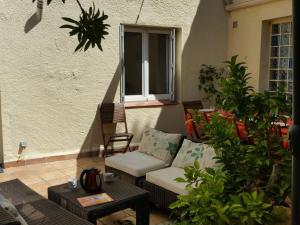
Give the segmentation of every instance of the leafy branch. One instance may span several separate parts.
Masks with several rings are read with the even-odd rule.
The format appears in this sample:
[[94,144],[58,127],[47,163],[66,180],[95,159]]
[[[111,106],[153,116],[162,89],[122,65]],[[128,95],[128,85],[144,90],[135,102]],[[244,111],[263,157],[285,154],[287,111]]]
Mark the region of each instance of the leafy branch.
[[[99,9],[96,11],[95,6],[94,2],[92,6],[86,11],[82,6],[79,0],[76,1],[81,11],[81,13],[78,20],[67,17],[63,17],[62,19],[67,22],[72,24],[66,24],[61,26],[60,28],[64,28],[71,29],[69,33],[70,37],[76,35],[79,43],[75,49],[75,53],[76,51],[84,49],[85,52],[89,47],[95,48],[93,47],[97,46],[103,52],[102,43],[102,39],[105,39],[105,36],[109,34],[107,30],[110,25],[103,22],[108,19],[108,16],[102,12],[102,15]],[[47,5],[51,4],[52,0],[47,0]],[[65,5],[66,0],[61,0]],[[37,0],[32,0],[33,3]]]

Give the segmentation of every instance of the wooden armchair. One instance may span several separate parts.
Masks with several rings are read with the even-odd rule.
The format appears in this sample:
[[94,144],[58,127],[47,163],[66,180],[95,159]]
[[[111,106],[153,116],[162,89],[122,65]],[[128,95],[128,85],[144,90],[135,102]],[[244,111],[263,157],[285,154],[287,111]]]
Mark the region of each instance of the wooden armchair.
[[[126,142],[126,145],[123,151],[125,153],[129,148],[130,150],[130,144],[133,137],[133,134],[128,132],[127,124],[126,119],[125,108],[123,103],[102,103],[100,107],[100,112],[101,130],[103,141],[104,148],[103,157],[107,157],[106,156],[108,152],[108,147],[112,142],[111,148],[111,152],[109,153],[113,154],[114,150],[113,142]],[[124,125],[124,132],[120,133],[115,133],[107,132],[107,127],[106,129],[105,125],[112,124],[117,124],[119,123],[123,123]]]

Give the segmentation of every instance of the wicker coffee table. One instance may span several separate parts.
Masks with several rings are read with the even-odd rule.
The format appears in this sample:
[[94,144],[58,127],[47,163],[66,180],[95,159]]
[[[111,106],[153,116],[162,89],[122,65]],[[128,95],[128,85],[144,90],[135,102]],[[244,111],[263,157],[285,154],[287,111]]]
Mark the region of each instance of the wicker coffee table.
[[110,214],[127,208],[133,208],[136,212],[136,225],[149,225],[149,192],[146,191],[131,184],[116,179],[113,183],[103,183],[103,191],[112,197],[114,201],[103,204],[93,206],[84,208],[81,206],[76,198],[83,197],[91,195],[87,193],[81,188],[80,183],[78,188],[74,189],[68,188],[68,184],[64,184],[48,188],[48,198],[66,209],[74,214],[95,224],[97,224],[96,220],[102,217]]

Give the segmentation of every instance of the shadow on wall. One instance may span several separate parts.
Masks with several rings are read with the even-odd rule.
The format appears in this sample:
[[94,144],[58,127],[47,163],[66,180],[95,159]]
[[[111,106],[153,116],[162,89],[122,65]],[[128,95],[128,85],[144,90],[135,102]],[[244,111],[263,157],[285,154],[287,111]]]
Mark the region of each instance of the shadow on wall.
[[198,77],[201,66],[201,64],[210,64],[218,67],[222,62],[226,60],[227,54],[227,41],[228,19],[228,13],[225,11],[224,0],[200,0],[190,31],[189,35],[186,41],[183,45],[181,64],[182,88],[182,97],[183,101],[190,101],[199,100],[201,97],[198,88]]
[[155,128],[156,129],[166,132],[173,133],[177,133],[186,134],[185,131],[185,125],[184,110],[182,104],[171,106],[173,105],[161,107],[162,108],[156,123]]
[[[80,153],[89,152],[93,153],[98,152],[99,148],[99,146],[103,143],[100,124],[100,110],[99,106],[98,106],[95,112],[95,116],[87,135],[80,149]],[[109,85],[105,95],[102,101],[102,102],[109,103],[114,102],[114,101],[117,91],[120,79],[120,67],[119,64],[112,79]],[[99,102],[100,106],[101,102]]]
[[41,22],[42,16],[43,5],[43,1],[37,1],[37,11],[27,20],[24,28],[24,32],[27,33],[31,31],[36,25],[37,27],[37,24]]
[[[2,107],[1,102],[1,90],[0,93],[0,167],[2,167],[3,169],[4,157],[3,142],[3,135],[2,120],[2,110],[1,105]],[[0,169],[1,171],[1,168]]]
[[[179,78],[181,89],[181,98],[183,102],[195,101],[201,99],[200,93],[198,89],[198,75],[200,70],[201,64],[210,64],[217,65],[226,59],[227,49],[227,14],[224,7],[224,2],[221,0],[201,0],[198,6],[198,8],[192,23],[189,35],[183,47],[181,58],[181,65],[178,65],[181,70],[181,82]],[[178,104],[177,106],[171,106],[163,107],[157,121],[156,128],[167,132],[186,133],[185,127],[184,108],[182,104]],[[215,13],[211,13],[213,9]]]

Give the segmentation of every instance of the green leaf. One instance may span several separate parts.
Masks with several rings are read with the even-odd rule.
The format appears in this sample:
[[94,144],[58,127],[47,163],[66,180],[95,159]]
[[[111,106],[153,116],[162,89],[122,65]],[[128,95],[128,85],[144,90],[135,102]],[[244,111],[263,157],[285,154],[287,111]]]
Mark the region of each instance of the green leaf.
[[73,23],[79,25],[81,24],[77,21],[67,17],[62,17],[62,19],[68,22]]
[[63,25],[59,27],[62,28],[66,28],[71,29],[75,29],[77,28],[71,25],[65,24],[67,25]]
[[183,183],[187,181],[183,178],[179,177],[174,180],[180,183]]

